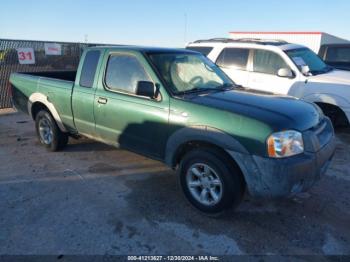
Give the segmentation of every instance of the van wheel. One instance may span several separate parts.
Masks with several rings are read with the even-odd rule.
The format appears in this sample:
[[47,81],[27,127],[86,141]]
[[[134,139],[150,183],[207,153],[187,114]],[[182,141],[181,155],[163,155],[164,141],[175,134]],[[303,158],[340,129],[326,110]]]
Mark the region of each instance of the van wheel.
[[217,215],[227,210],[235,207],[241,202],[244,193],[245,185],[241,171],[231,160],[219,151],[210,149],[195,149],[186,154],[181,161],[178,172],[179,183],[186,198],[195,207],[206,214],[213,215]]
[[58,127],[55,121],[49,112],[45,110],[40,110],[37,114],[35,118],[35,122],[36,130],[40,143],[44,145],[49,151],[57,151],[63,148],[67,145],[68,141],[68,134],[61,131]]

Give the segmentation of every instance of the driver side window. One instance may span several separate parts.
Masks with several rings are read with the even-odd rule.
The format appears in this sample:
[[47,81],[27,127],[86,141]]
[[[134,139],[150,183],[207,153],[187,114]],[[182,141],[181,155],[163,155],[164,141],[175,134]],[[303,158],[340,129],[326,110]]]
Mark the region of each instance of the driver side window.
[[109,90],[120,91],[128,93],[135,94],[138,81],[151,81],[147,74],[146,74],[145,70],[136,57],[132,55],[119,54],[117,55],[111,55],[108,61],[106,73],[105,78],[105,82]]
[[253,72],[277,75],[278,70],[282,68],[288,68],[289,70],[289,67],[281,57],[276,53],[270,51],[264,50],[260,50],[256,49],[255,51],[254,49],[253,68]]

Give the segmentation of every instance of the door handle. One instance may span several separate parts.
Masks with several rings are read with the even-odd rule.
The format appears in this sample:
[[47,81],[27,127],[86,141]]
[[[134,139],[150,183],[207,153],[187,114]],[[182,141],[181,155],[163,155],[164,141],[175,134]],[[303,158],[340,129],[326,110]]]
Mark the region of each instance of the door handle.
[[97,102],[100,104],[106,104],[108,100],[106,99],[108,98],[99,97]]

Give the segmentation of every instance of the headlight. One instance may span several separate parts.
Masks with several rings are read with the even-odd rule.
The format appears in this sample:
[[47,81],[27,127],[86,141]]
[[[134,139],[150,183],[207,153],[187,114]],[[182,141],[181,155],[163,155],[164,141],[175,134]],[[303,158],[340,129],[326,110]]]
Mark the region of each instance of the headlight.
[[301,153],[304,152],[304,147],[302,135],[300,132],[292,130],[288,130],[286,131],[278,132],[271,134],[267,140],[267,147],[268,155],[271,157],[277,158],[281,158],[296,155]]

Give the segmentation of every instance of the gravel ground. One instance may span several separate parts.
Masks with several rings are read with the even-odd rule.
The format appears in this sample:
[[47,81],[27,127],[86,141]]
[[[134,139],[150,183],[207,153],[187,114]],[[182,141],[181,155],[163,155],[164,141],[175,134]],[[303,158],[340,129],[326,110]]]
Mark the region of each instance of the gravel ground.
[[247,196],[241,206],[233,213],[218,219],[209,218],[199,213],[188,205],[177,187],[175,173],[160,163],[132,153],[87,140],[72,140],[63,152],[50,153],[37,143],[33,123],[26,115],[2,111],[0,117],[0,254],[133,254],[176,254],[211,254],[215,255],[234,254],[252,254],[256,255],[273,254],[296,255],[324,254],[333,255],[350,255],[350,131],[345,131],[337,133],[337,149],[335,157],[324,178],[308,193],[304,193],[294,198],[275,201],[262,201],[252,200]]

